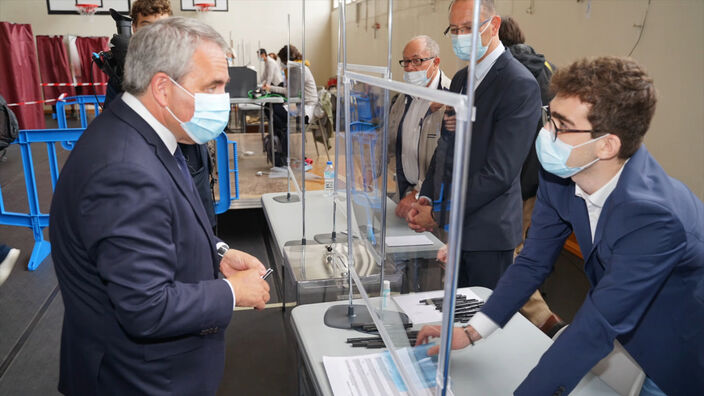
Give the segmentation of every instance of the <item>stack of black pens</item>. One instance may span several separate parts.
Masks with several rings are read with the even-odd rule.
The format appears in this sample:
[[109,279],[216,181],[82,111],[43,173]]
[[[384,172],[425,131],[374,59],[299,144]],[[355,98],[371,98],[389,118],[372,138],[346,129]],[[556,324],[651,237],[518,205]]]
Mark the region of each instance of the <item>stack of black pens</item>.
[[[352,329],[368,333],[378,334],[378,331],[374,323],[352,323]],[[402,324],[405,329],[412,327],[412,323],[407,322]],[[388,325],[384,325],[388,330],[393,329],[394,326]]]
[[[348,338],[346,343],[351,344],[352,347],[360,347],[372,349],[377,349],[386,347],[381,337],[359,337],[355,338]],[[407,330],[406,332],[410,345],[415,345],[418,333],[418,331],[411,330]]]
[[[485,302],[474,299],[469,299],[463,295],[457,295],[456,298],[454,322],[467,323],[481,308]],[[419,301],[421,304],[434,305],[438,311],[442,312],[443,298],[438,298],[427,299]]]

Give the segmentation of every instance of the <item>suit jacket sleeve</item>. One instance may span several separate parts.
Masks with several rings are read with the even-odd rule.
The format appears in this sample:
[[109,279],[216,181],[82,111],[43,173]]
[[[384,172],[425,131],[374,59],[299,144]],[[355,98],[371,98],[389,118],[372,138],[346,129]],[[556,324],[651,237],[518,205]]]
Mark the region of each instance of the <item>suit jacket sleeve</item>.
[[614,215],[606,225],[604,239],[612,253],[610,262],[601,262],[597,256],[598,263],[607,269],[604,275],[590,291],[572,323],[548,350],[518,389],[517,393],[532,394],[550,392],[562,385],[570,391],[594,365],[611,351],[616,336],[630,332],[636,326],[653,299],[684,253],[686,245],[686,236],[682,225],[669,210],[649,202],[630,202],[613,208]]
[[619,335],[626,334],[633,330],[685,251],[686,237],[682,224],[666,209],[650,202],[635,202],[631,201],[613,208],[614,215],[606,224],[603,242],[612,253],[608,262],[603,262],[596,256],[594,265],[600,265],[605,268],[604,276],[591,289],[572,323],[548,350],[518,389],[516,394],[549,394],[559,387],[571,390],[592,367],[612,350],[614,339]]
[[[173,207],[154,176],[131,164],[113,164],[95,173],[82,193],[80,205],[81,215],[86,219],[84,227],[80,231],[83,242],[103,281],[119,322],[129,334],[135,337],[160,338],[192,334],[197,334],[203,329],[215,327],[226,327],[231,318],[233,302],[230,287],[219,279],[204,280],[196,283],[184,283],[175,279],[175,268],[177,261],[175,237],[189,230],[175,230],[171,220],[180,214],[173,212]],[[213,265],[207,262],[207,269]]]
[[541,102],[539,88],[534,79],[521,78],[516,80],[512,85],[512,89],[502,93],[502,97],[493,121],[492,136],[488,146],[486,160],[481,169],[473,175],[469,182],[465,216],[470,215],[485,205],[506,192],[520,173],[524,161],[533,142],[534,135],[540,116]]
[[555,262],[563,246],[565,241],[572,231],[571,225],[561,218],[551,201],[550,190],[557,188],[545,179],[555,177],[541,172],[538,192],[529,230],[523,249],[514,262],[501,277],[494,292],[485,305],[481,310],[502,328],[551,273]]

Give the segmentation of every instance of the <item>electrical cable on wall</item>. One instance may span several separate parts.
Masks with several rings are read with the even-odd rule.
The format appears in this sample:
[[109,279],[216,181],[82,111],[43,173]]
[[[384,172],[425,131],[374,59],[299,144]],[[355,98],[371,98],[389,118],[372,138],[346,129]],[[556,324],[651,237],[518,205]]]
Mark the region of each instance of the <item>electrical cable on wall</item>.
[[[643,20],[640,26],[640,31],[637,40],[634,45],[630,52],[628,54],[629,58],[631,56],[637,47],[640,41],[643,34],[644,29],[651,3],[652,0],[648,0],[648,2]],[[636,27],[639,25],[635,25]]]

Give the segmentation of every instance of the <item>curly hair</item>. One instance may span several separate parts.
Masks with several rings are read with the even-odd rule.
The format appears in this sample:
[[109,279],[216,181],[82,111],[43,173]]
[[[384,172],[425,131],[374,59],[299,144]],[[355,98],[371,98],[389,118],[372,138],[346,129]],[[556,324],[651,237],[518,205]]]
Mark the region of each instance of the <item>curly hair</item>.
[[145,16],[168,14],[169,16],[173,16],[170,0],[137,0],[132,3],[130,13],[133,23],[137,23],[140,15]]
[[569,97],[577,97],[581,101],[591,105],[587,117],[595,132],[591,133],[593,138],[608,133],[618,136],[621,141],[621,148],[617,157],[624,159],[630,158],[639,148],[648,129],[656,107],[656,91],[652,80],[643,67],[632,59],[608,56],[591,59],[580,59],[569,66],[556,71],[551,80],[550,89],[556,96]]

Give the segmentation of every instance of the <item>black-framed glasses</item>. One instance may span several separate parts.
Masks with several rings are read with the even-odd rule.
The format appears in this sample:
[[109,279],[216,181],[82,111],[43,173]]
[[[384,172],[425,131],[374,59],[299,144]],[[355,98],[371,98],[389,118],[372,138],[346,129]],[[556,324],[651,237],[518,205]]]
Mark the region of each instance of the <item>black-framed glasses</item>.
[[[449,25],[442,34],[445,35],[449,32],[454,35],[463,35],[472,33],[472,28],[470,25],[458,26]],[[480,23],[479,27],[483,26],[488,22],[492,20],[493,16]]]
[[424,62],[435,58],[435,56],[431,57],[421,58],[417,58],[406,60],[399,60],[399,64],[404,68],[411,64],[415,66],[419,66]]
[[544,127],[552,134],[553,141],[556,141],[558,133],[598,133],[602,131],[591,129],[593,130],[572,129],[562,128],[558,128],[551,114],[549,106],[542,106],[542,123]]

